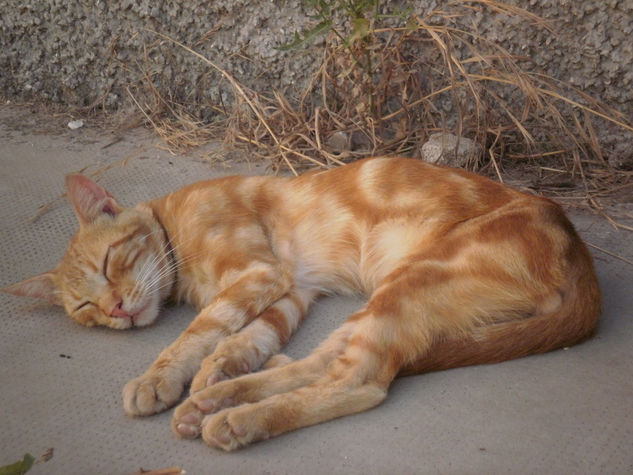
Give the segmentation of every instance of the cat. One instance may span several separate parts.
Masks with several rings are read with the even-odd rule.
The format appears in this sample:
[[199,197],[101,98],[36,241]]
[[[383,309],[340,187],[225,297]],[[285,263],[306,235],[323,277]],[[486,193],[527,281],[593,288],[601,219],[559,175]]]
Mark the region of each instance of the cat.
[[[81,174],[67,176],[67,190],[80,226],[56,269],[3,289],[17,295],[42,298],[59,305],[78,323],[124,329],[153,324],[163,302],[169,298],[192,302],[200,312],[184,332],[163,351],[143,375],[129,382],[123,389],[123,406],[129,416],[146,416],[175,406],[190,381],[190,395],[175,409],[171,428],[182,438],[202,437],[209,445],[230,450],[298,428],[369,409],[383,401],[395,376],[475,364],[492,363],[569,346],[593,334],[600,312],[600,293],[590,254],[559,205],[549,199],[533,196],[462,170],[439,167],[413,159],[377,157],[326,171],[312,171],[297,177],[228,177],[192,184],[158,199],[126,209],[108,192]],[[278,353],[297,328],[310,305],[320,295],[336,292],[368,294],[367,305],[352,315],[306,358],[294,362]]]

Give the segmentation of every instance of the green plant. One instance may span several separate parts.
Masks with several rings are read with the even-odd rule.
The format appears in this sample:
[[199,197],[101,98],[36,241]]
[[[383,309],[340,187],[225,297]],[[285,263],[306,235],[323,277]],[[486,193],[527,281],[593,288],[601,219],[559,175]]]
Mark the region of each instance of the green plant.
[[[333,32],[347,47],[355,41],[364,39],[370,32],[374,20],[379,17],[380,0],[303,0],[302,2],[307,9],[315,13],[308,16],[319,22],[314,26],[300,33],[295,31],[293,41],[285,45],[278,47],[279,50],[286,51],[310,44],[318,37],[328,32]],[[337,16],[341,16],[345,19],[349,20],[352,26],[350,34],[346,34],[337,27],[335,21]]]

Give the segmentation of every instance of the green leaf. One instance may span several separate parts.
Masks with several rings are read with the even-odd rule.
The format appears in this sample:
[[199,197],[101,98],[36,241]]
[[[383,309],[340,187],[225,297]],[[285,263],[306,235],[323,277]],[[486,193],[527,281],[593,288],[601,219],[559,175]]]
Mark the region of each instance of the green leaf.
[[347,42],[350,44],[356,40],[365,38],[369,32],[370,24],[369,20],[365,18],[359,17],[352,20],[353,27],[351,35],[348,37]]
[[27,473],[31,468],[35,462],[35,458],[31,455],[27,453],[22,460],[6,466],[0,467],[0,475],[23,475]]
[[316,37],[332,29],[332,20],[326,20],[321,22],[314,27],[304,32],[303,33],[303,37],[297,32],[295,32],[294,39],[291,43],[281,46],[274,48],[281,51],[286,51],[297,48],[300,46],[313,42]]
[[409,8],[403,9],[404,8],[395,7],[390,13],[380,14],[376,18],[383,19],[387,19],[394,18],[399,19],[403,21],[411,20],[412,16],[415,21],[413,8]]
[[414,16],[410,16],[407,21],[406,26],[407,30],[410,31],[414,31],[418,29],[419,25],[417,20]]

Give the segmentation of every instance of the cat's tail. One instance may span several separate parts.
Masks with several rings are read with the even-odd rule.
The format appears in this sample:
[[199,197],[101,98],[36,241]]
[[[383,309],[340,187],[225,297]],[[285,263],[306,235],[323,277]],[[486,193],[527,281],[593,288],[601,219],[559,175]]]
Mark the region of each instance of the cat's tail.
[[590,255],[584,244],[579,241],[572,252],[575,254],[574,265],[569,274],[568,287],[561,290],[562,302],[556,311],[544,312],[531,317],[478,327],[468,336],[437,341],[431,347],[425,357],[402,369],[399,375],[406,375],[478,364],[495,363],[567,347],[583,341],[593,334],[601,311],[600,291]]

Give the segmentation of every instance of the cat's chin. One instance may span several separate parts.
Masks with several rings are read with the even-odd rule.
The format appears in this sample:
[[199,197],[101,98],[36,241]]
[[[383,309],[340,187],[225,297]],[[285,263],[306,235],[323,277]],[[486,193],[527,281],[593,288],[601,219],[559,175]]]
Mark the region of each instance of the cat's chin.
[[150,325],[154,323],[158,315],[158,305],[152,302],[146,307],[136,315],[134,316],[133,321],[133,326],[138,327],[142,327]]
[[105,325],[111,328],[119,330],[124,330],[139,327],[143,327],[148,326],[154,323],[159,313],[159,306],[157,302],[151,301],[143,307],[135,314],[131,317],[117,318],[109,318]]

